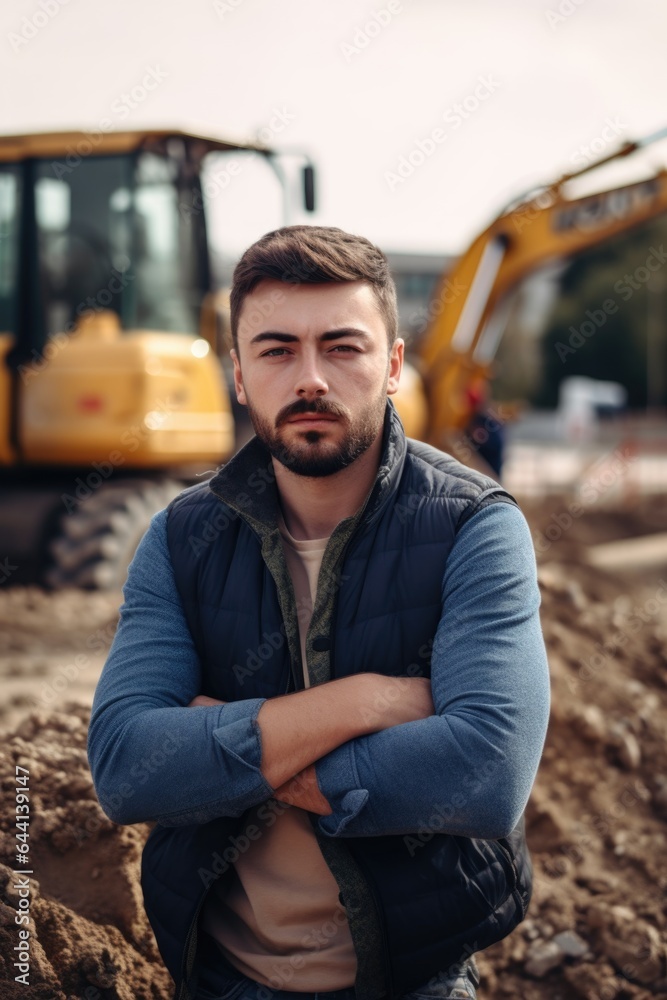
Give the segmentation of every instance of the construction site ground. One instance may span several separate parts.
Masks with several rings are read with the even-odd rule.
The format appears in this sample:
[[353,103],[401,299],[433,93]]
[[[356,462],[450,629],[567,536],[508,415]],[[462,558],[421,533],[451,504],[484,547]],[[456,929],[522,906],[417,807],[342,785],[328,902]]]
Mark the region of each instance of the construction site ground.
[[[598,499],[583,504],[572,494],[523,500],[535,541],[543,600],[542,619],[552,678],[552,715],[544,756],[527,813],[528,836],[534,862],[535,888],[527,920],[507,939],[480,956],[480,999],[563,1000],[644,1000],[667,993],[667,554],[667,502],[663,496],[613,496],[599,491]],[[0,835],[0,993],[5,1000],[170,1000],[172,984],[158,956],[143,910],[138,879],[141,849],[149,827],[116,827],[101,812],[93,792],[85,752],[87,722],[93,691],[115,629],[120,595],[11,586],[11,579],[0,590],[0,674],[3,692],[0,778],[3,786]],[[16,882],[15,764],[30,768],[31,952],[29,985],[17,984],[13,965],[21,904]],[[609,546],[619,539],[637,539],[637,545]]]

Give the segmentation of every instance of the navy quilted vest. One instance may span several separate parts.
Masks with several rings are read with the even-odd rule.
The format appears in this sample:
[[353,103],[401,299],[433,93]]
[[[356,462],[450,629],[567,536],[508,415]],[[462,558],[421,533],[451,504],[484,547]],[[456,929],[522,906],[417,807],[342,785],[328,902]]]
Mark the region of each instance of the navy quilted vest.
[[[331,579],[331,614],[323,634],[309,634],[309,664],[327,660],[326,672],[332,678],[363,671],[429,676],[431,646],[441,613],[441,594],[445,563],[460,526],[488,502],[515,502],[491,480],[425,444],[406,439],[393,406],[387,406],[383,456],[376,484]],[[171,503],[168,532],[170,553],[187,620],[202,661],[205,694],[225,700],[274,696],[303,685],[300,664],[291,659],[277,586],[262,554],[262,533],[257,526],[275,516],[275,488],[267,471],[271,461],[255,439],[208,483],[192,488]],[[524,916],[530,895],[530,863],[521,824],[506,841],[487,841],[437,834],[410,858],[402,836],[340,839],[371,885],[383,936],[382,959],[390,996],[399,997],[472,952],[486,947],[508,934]],[[166,927],[159,947],[177,979],[183,930],[169,929],[165,909],[172,897],[146,857],[144,888],[151,923]],[[179,836],[192,848],[193,830],[156,830],[161,846],[177,864]],[[230,501],[230,482],[236,482],[236,502]],[[182,884],[173,897],[182,901],[186,891]],[[160,863],[166,879],[168,866],[163,852]]]

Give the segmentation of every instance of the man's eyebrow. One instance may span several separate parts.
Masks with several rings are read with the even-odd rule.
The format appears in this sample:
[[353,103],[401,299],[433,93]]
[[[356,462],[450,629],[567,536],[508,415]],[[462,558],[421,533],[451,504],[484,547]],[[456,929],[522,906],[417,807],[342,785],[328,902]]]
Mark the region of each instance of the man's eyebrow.
[[251,345],[268,340],[274,340],[287,343],[296,341],[299,339],[295,335],[274,331],[266,331],[256,335],[250,341]]
[[[370,335],[366,331],[351,327],[344,327],[337,329],[327,331],[318,338],[321,341],[330,341],[342,338],[342,337],[351,336],[367,340],[371,339]],[[299,338],[295,335],[278,331],[265,331],[256,335],[250,340],[250,344],[253,345],[269,340],[277,341],[283,343],[298,342]]]
[[370,340],[372,339],[367,331],[351,327],[345,327],[325,332],[319,339],[323,341],[327,341],[339,339],[342,337],[349,336],[357,337],[361,339]]

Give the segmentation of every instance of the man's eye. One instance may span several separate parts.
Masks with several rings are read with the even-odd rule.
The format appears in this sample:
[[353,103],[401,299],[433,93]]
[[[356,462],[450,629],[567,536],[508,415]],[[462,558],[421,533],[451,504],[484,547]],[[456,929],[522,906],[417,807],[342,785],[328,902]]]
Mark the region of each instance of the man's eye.
[[340,344],[335,346],[332,350],[334,351],[347,352],[357,352],[357,348],[356,348],[351,345]]
[[269,357],[280,356],[286,352],[284,348],[275,348],[270,350],[263,353],[260,357]]

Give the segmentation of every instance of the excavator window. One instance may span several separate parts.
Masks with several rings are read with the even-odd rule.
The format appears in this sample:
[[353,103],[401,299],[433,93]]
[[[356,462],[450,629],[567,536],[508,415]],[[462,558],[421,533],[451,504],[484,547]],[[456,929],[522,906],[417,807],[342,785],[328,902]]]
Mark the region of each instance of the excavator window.
[[[104,309],[116,311],[125,330],[140,329],[193,333],[198,332],[200,305],[209,285],[203,215],[192,210],[192,199],[198,183],[196,176],[185,183],[181,176],[182,165],[165,155],[144,151],[134,154],[82,158],[70,167],[59,161],[38,160],[0,169],[0,329],[8,329],[39,351],[45,340],[61,331],[71,332],[82,315]],[[34,217],[24,210],[22,225],[25,231],[34,230],[35,240],[24,240],[37,264],[28,266],[23,253],[21,268],[26,270],[23,281],[17,281],[19,190],[22,182],[33,192]],[[40,303],[29,329],[19,331],[15,298],[17,286],[27,298]]]
[[56,173],[49,161],[38,161],[35,178],[35,220],[39,261],[38,271],[46,337],[72,328],[84,313],[105,308],[115,310],[123,320],[127,318],[123,293],[127,285],[121,279],[129,267],[129,219],[125,216],[122,225],[126,232],[121,236],[113,205],[113,193],[131,183],[131,161],[126,157],[90,157],[81,161],[67,172],[61,166]]
[[[217,286],[230,286],[233,268],[243,251],[265,233],[295,220],[291,219],[292,191],[290,186],[294,179],[291,174],[283,175],[285,189],[268,159],[253,152],[238,150],[210,152],[202,162],[202,191]],[[202,211],[201,205],[197,202],[194,207]]]

